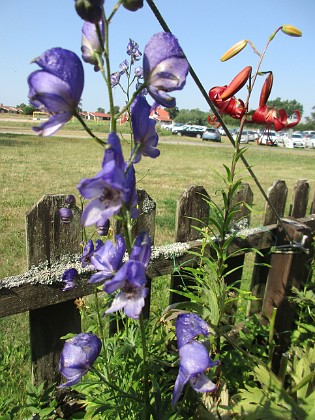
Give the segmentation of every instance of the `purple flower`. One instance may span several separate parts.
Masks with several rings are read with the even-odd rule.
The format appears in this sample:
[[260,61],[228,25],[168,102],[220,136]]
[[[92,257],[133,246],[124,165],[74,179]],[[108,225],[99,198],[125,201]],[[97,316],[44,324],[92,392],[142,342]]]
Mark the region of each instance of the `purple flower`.
[[198,392],[211,392],[216,390],[216,386],[204,373],[207,369],[218,365],[210,359],[208,351],[204,345],[194,340],[190,343],[186,344],[179,349],[180,363],[179,372],[176,379],[173,393],[172,404],[175,405],[181,396],[185,384],[189,381],[192,388]]
[[176,38],[170,33],[161,32],[153,35],[146,46],[144,51],[143,64],[144,79],[147,85],[147,89],[156,102],[166,107],[173,107],[177,104],[175,99],[167,93],[176,90],[181,90],[184,86],[186,82],[186,78],[189,68],[186,58]]
[[124,163],[120,141],[116,133],[110,132],[108,139],[108,143],[109,147],[106,147],[101,171],[93,178],[82,180],[77,187],[81,195],[85,198],[91,200],[83,210],[81,221],[84,226],[89,226],[95,224],[101,219],[108,219],[112,216],[118,213],[125,200],[125,196],[128,192],[128,188],[124,171]]
[[136,187],[136,180],[134,166],[132,165],[126,164],[125,167],[125,174],[127,186],[127,192],[124,197],[125,203],[127,209],[130,213],[130,217],[134,219],[138,218],[140,213],[137,207],[138,203],[138,197]]
[[129,68],[129,64],[127,60],[124,60],[119,66],[121,70],[121,71],[126,72],[127,72],[128,68]]
[[140,60],[142,55],[142,53],[140,52],[138,43],[130,39],[129,38],[129,42],[127,46],[127,53],[131,58],[131,62],[132,64],[136,61]]
[[76,204],[76,199],[74,195],[70,194],[66,196],[65,201],[65,205],[66,205],[70,208],[74,208]]
[[63,291],[69,290],[75,287],[75,280],[79,279],[78,278],[78,272],[75,268],[71,268],[66,270],[65,270],[63,274],[62,279],[65,283],[65,285],[63,289]]
[[109,240],[95,252],[91,258],[91,262],[93,266],[98,272],[92,275],[88,283],[97,283],[105,280],[111,277],[113,277],[117,270],[121,267],[122,261],[124,255],[126,250],[126,246],[124,238],[120,235],[116,235],[116,244]]
[[186,313],[178,315],[176,322],[176,326],[177,344],[179,349],[186,344],[190,343],[191,341],[199,335],[204,335],[206,338],[209,334],[209,327],[207,323],[201,318],[197,315],[192,313]]
[[91,333],[80,333],[66,342],[61,353],[59,364],[59,369],[62,374],[68,381],[60,386],[62,388],[74,385],[74,384],[78,383],[82,376],[86,374],[93,364],[100,353],[102,345],[100,339],[95,335]]
[[122,70],[121,72],[117,71],[117,72],[112,73],[110,77],[111,87],[114,87],[119,84],[121,75],[125,73]]
[[197,315],[192,313],[179,314],[176,321],[176,333],[179,352],[180,362],[179,372],[175,383],[173,395],[172,404],[175,405],[180,397],[186,383],[189,381],[192,388],[198,392],[210,392],[215,390],[216,386],[204,373],[207,369],[218,365],[220,362],[214,362],[210,359],[208,351],[204,345],[193,339],[199,335],[209,336],[209,327],[207,323]]
[[77,55],[70,51],[60,48],[53,48],[45,52],[34,60],[42,69],[31,73],[28,78],[30,103],[37,108],[41,109],[50,114],[50,119],[39,127],[33,127],[33,130],[44,136],[49,136],[53,134],[72,118],[75,113],[80,100],[83,89],[84,81],[84,75],[82,63]]
[[97,252],[100,247],[104,245],[102,240],[98,239],[96,242],[96,246],[94,248],[94,243],[90,238],[84,247],[82,255],[80,259],[81,263],[81,264],[83,268],[88,267],[93,271],[94,267],[91,263],[91,259],[94,254],[94,252]]
[[101,236],[107,236],[107,235],[109,231],[110,225],[110,221],[109,219],[105,219],[101,218],[96,224],[97,233]]
[[72,220],[74,216],[72,210],[69,208],[63,207],[59,209],[59,216],[61,220],[64,224],[69,224]]
[[158,143],[158,136],[155,127],[156,123],[153,119],[149,118],[151,108],[144,97],[140,95],[138,95],[132,105],[131,110],[131,117],[135,148],[133,149],[133,153],[136,147],[137,151],[133,161],[134,163],[138,163],[141,159],[141,155],[148,156],[152,158],[156,158],[160,155],[160,151],[156,147]]
[[82,19],[92,23],[96,23],[99,22],[102,17],[102,9],[104,2],[104,0],[75,0],[75,8],[78,14]]
[[94,71],[100,71],[99,64],[97,57],[103,62],[101,56],[103,49],[104,41],[105,37],[104,30],[104,25],[102,19],[97,23],[99,23],[100,32],[102,40],[102,45],[100,42],[96,29],[96,25],[89,22],[85,22],[82,28],[82,38],[81,45],[82,59],[86,62],[94,65]]
[[123,0],[122,4],[124,8],[125,8],[130,11],[136,11],[141,8],[143,7],[143,0]]
[[137,78],[142,78],[143,76],[143,68],[140,66],[139,66],[135,68],[134,73]]
[[117,294],[110,308],[104,313],[108,314],[123,309],[127,316],[134,319],[138,319],[142,309],[145,303],[145,299],[148,294],[149,289],[145,287],[147,279],[145,274],[151,253],[151,244],[149,235],[145,232],[138,235],[135,241],[135,243],[130,254],[130,259],[126,262],[124,264],[112,279],[106,282],[103,287],[103,290],[110,294],[121,288],[121,292]]

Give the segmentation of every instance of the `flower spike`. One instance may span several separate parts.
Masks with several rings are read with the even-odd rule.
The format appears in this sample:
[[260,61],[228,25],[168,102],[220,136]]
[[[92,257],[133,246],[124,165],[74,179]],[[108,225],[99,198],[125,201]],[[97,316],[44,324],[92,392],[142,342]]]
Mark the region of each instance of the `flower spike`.
[[230,48],[230,49],[223,54],[220,60],[223,62],[228,60],[239,53],[240,51],[244,49],[247,44],[247,40],[241,40]]

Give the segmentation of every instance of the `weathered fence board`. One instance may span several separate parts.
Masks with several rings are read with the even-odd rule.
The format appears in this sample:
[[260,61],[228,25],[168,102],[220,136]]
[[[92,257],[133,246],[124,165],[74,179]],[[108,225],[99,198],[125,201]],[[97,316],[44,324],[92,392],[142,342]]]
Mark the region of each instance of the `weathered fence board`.
[[[45,381],[61,382],[58,366],[59,358],[64,343],[59,338],[68,333],[79,333],[81,329],[81,321],[79,312],[75,307],[73,299],[55,303],[51,301],[48,306],[31,309],[29,313],[31,356],[33,377],[36,384]],[[79,220],[79,216],[75,213],[76,223],[65,224],[61,222],[58,212],[59,208],[63,206],[65,197],[61,195],[47,195],[30,210],[26,217],[26,235],[28,267],[37,266],[42,262],[47,261],[48,266],[57,261],[64,255],[76,253],[80,250],[81,233]],[[42,290],[38,297],[42,296]]]

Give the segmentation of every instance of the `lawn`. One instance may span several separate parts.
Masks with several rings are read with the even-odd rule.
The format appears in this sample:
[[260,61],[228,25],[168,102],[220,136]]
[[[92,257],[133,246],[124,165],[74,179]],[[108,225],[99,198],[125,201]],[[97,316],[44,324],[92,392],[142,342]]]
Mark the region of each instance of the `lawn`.
[[[88,138],[70,137],[58,137],[42,138],[32,135],[0,134],[0,181],[1,185],[0,200],[0,278],[19,273],[26,269],[24,215],[44,194],[51,193],[77,194],[76,186],[80,179],[93,176],[100,168],[103,153],[101,147]],[[223,144],[216,144],[199,140],[163,136],[159,146],[162,155],[157,159],[142,159],[136,168],[138,188],[145,189],[157,203],[156,245],[172,242],[175,218],[176,201],[185,188],[191,185],[203,185],[212,197],[223,184],[221,177],[224,173],[223,164],[229,164],[233,150],[227,139],[223,138]],[[294,185],[298,179],[307,179],[311,187],[311,196],[313,197],[315,185],[314,158],[315,150],[303,150],[261,147],[249,143],[246,158],[266,191],[276,179],[284,179],[289,189],[287,208],[290,203]],[[29,376],[29,370],[24,368],[28,356],[27,345],[27,317],[22,315],[0,320],[0,361],[2,366],[0,370],[0,385],[0,403],[16,389],[20,389]],[[263,200],[256,187],[241,162],[238,175],[253,188],[254,194],[254,213],[252,219],[252,226],[260,225],[264,206]],[[17,337],[10,335],[12,330],[25,331]],[[127,157],[129,147],[126,140],[124,150]],[[0,130],[8,123],[0,120]],[[27,122],[26,129],[30,128],[31,123]]]

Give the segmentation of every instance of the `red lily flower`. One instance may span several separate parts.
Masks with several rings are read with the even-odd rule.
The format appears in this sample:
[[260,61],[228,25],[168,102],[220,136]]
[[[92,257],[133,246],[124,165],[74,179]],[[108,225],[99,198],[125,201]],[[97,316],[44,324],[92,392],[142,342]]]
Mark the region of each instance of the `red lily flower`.
[[300,111],[296,110],[295,109],[294,113],[297,117],[295,121],[288,123],[288,117],[286,111],[283,109],[275,110],[277,109],[269,107],[265,105],[258,108],[254,113],[250,122],[264,125],[269,128],[274,127],[275,131],[279,131],[293,127],[299,123],[301,119]]
[[249,66],[247,66],[235,77],[229,85],[213,87],[209,92],[209,96],[212,101],[219,110],[221,114],[227,114],[236,119],[241,119],[246,111],[244,102],[240,99],[237,100],[233,95],[239,91],[245,84],[249,78],[251,73],[252,68]]

